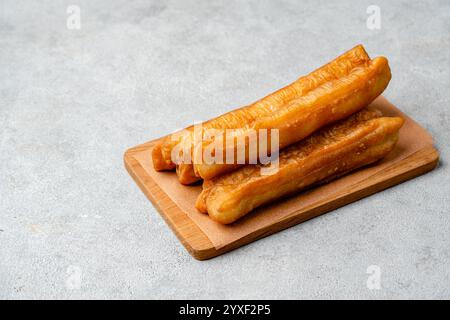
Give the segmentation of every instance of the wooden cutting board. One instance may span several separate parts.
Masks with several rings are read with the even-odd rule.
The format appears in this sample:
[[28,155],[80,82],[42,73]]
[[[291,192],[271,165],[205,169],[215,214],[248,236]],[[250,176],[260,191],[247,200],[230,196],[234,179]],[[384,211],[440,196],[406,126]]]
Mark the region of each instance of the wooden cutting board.
[[330,195],[326,200],[317,203],[304,210],[291,214],[267,226],[257,229],[242,237],[216,248],[211,241],[200,228],[181,207],[177,205],[159,185],[155,178],[149,175],[134,155],[150,150],[158,140],[154,140],[131,148],[125,152],[124,158],[125,166],[129,173],[177,236],[181,242],[192,256],[200,260],[209,259],[274,233],[325,213],[387,188],[418,176],[431,170],[438,164],[439,154],[431,143],[405,158],[387,170],[382,170],[370,178],[350,186],[341,192]]

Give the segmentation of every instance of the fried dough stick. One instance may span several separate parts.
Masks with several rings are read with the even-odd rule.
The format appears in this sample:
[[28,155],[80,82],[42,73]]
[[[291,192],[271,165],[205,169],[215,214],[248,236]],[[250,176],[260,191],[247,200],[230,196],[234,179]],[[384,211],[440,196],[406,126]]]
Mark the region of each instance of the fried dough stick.
[[[300,137],[307,135],[325,122],[323,117],[331,115],[329,121],[334,121],[355,112],[367,104],[384,90],[390,78],[389,68],[385,58],[370,59],[363,47],[359,45],[308,75],[300,78],[293,83],[248,106],[230,112],[202,124],[203,130],[210,129],[239,129],[236,131],[245,134],[249,129],[268,128],[285,129],[284,121],[289,117],[291,122],[289,126],[298,119],[294,126],[299,127],[305,125],[304,121],[313,121],[314,125],[307,125],[305,130],[299,130],[303,133],[292,135],[292,129],[286,131],[287,135],[282,137],[280,142],[288,144]],[[176,166],[172,159],[172,149],[180,143],[192,148],[194,127],[192,126],[169,136],[153,149],[152,157],[155,170],[173,170]],[[177,171],[181,183],[190,184],[202,178],[210,178],[220,172],[228,170],[231,166],[208,167],[198,166],[196,172],[191,164],[180,164]],[[351,93],[347,90],[352,90],[359,98],[342,101],[337,101]],[[330,99],[317,99],[327,94],[334,92]],[[345,85],[350,83],[360,83],[358,87]],[[327,107],[318,107],[318,103],[326,103]],[[309,96],[301,101],[296,100],[305,96]],[[311,106],[313,100],[317,100],[317,103]],[[205,145],[213,141],[204,141]],[[297,101],[292,105],[292,101]],[[360,87],[364,87],[362,91]]]
[[305,139],[281,151],[279,158],[279,170],[271,175],[261,175],[261,165],[247,165],[235,171],[204,182],[202,192],[197,199],[196,206],[201,212],[208,213],[213,220],[223,224],[231,223],[258,207],[278,199],[298,192],[308,187],[337,177],[383,158],[392,150],[398,138],[398,132],[403,123],[403,119],[398,117],[381,117],[379,112],[365,109],[338,123],[325,128]]
[[[275,112],[258,118],[249,129],[238,130],[235,134],[235,142],[241,137],[249,136],[251,130],[258,131],[262,129],[279,129],[279,148],[281,149],[303,139],[322,127],[326,125],[345,118],[370,104],[376,97],[382,93],[389,83],[391,75],[387,60],[383,57],[378,57],[363,65],[352,69],[350,73],[337,79],[331,80],[319,86],[307,93],[291,101]],[[235,164],[199,162],[194,164],[194,172],[203,179],[210,179],[237,168]],[[234,153],[235,157],[238,151],[236,147],[237,143],[233,142],[231,149],[223,148],[222,154]],[[195,149],[199,160],[208,141]],[[224,146],[224,136],[219,136],[214,145]],[[248,142],[245,147],[246,163],[251,163],[248,158],[249,150]],[[258,146],[262,143],[258,139]]]

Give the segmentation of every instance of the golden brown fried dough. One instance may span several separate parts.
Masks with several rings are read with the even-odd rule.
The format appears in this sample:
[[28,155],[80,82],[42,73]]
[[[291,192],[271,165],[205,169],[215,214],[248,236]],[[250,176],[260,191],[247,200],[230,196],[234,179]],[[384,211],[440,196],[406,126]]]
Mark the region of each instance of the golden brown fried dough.
[[[383,57],[378,57],[362,66],[352,69],[349,74],[322,84],[309,92],[291,101],[275,112],[259,117],[248,130],[239,130],[236,134],[236,141],[242,136],[249,135],[249,130],[272,129],[279,129],[279,148],[281,149],[303,139],[322,127],[338,120],[343,119],[360,110],[372,102],[376,97],[382,93],[390,81],[391,75],[387,60]],[[194,163],[195,173],[203,179],[210,179],[234,169],[235,165],[216,163],[204,163]],[[232,150],[224,150],[223,153],[238,154],[235,141]],[[196,148],[195,152],[202,153],[206,143]],[[219,135],[217,145],[222,146],[224,137]],[[248,149],[248,145],[244,147]]]
[[167,158],[162,157],[162,143],[159,143],[155,145],[155,146],[152,150],[152,157],[154,169],[158,171],[169,170],[174,170],[176,166],[175,165],[170,159],[165,159]]
[[[390,80],[390,72],[385,58],[370,59],[363,47],[359,45],[327,64],[291,84],[248,106],[230,112],[202,124],[202,129],[236,129],[236,135],[246,135],[251,129],[281,129],[280,142],[282,146],[286,146],[303,138],[318,128],[330,122],[338,120],[360,109],[369,103],[384,90]],[[177,144],[185,145],[184,149],[193,150],[193,138],[194,127],[193,126],[167,137],[155,148],[152,155],[155,170],[173,170],[174,166],[171,156],[172,151]],[[236,165],[206,164],[195,165],[195,172],[192,165],[185,163],[183,170],[178,170],[180,181],[185,184],[191,183],[201,178],[211,178],[225,171],[236,168]],[[212,143],[213,139],[204,142],[196,151],[202,153],[202,146]]]
[[396,117],[380,117],[379,113],[364,109],[358,113],[338,123],[323,129],[308,138],[289,147],[280,152],[279,161],[279,170],[271,175],[261,175],[261,165],[248,165],[234,171],[204,182],[203,190],[196,202],[196,207],[203,212],[207,212],[212,219],[223,224],[232,223],[255,208],[280,198],[300,191],[312,185],[333,179],[350,171],[379,160],[388,154],[393,148],[398,138],[398,131],[403,123],[403,119]]

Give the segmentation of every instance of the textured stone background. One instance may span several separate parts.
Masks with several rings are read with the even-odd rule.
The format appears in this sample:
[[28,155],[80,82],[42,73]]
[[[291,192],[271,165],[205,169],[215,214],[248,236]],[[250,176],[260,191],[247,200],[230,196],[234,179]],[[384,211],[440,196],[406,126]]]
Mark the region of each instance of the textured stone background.
[[[450,1],[440,1],[263,1],[22,1],[12,0],[0,2],[0,298],[376,298],[450,298],[450,230],[449,209],[450,177],[448,168],[450,105]],[[125,149],[201,120],[253,101],[321,65],[359,42],[363,43],[371,55],[387,55],[394,76],[385,96],[434,134],[442,160],[435,171],[210,261],[200,262],[190,257],[125,171],[121,158]],[[366,28],[367,8],[372,3],[381,7],[381,31]],[[69,30],[66,26],[68,4],[81,7],[81,30]],[[369,290],[366,285],[368,265],[378,265],[381,270],[381,290]]]

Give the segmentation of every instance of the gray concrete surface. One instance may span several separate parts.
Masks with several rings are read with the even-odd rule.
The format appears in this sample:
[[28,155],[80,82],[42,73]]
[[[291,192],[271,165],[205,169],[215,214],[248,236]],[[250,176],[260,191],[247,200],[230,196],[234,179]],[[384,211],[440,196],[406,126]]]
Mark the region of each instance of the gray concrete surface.
[[[100,298],[237,298],[366,298],[450,298],[450,228],[449,211],[450,177],[448,168],[450,109],[450,1],[316,1],[24,1],[10,0],[0,4],[0,298]],[[212,260],[200,262],[190,257],[125,171],[121,158],[125,149],[254,100],[324,63],[357,43],[363,43],[372,56],[382,54],[389,57],[394,77],[385,96],[428,129],[434,136],[442,158],[439,168],[428,174]],[[366,8],[373,3],[381,8],[381,30],[368,30]],[[80,7],[81,29],[66,28],[67,7],[72,4]],[[367,268],[372,265],[379,266],[380,290],[369,290]]]

